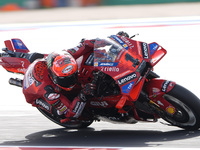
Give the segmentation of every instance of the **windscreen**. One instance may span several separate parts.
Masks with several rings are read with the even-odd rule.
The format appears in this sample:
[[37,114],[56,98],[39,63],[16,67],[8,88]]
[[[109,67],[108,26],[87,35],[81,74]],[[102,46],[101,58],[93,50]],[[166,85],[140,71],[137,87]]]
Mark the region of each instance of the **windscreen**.
[[109,39],[96,39],[94,46],[94,66],[116,66],[117,64],[116,59],[119,53],[123,48],[122,46],[115,42]]

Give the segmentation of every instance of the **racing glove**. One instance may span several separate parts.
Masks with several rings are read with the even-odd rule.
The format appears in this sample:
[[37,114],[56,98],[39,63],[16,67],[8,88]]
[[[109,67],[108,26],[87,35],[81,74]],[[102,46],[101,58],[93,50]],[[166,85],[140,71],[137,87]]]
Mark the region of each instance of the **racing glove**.
[[96,85],[92,83],[87,83],[83,88],[80,93],[79,96],[79,98],[80,100],[85,102],[89,99],[93,97],[94,97],[96,89]]

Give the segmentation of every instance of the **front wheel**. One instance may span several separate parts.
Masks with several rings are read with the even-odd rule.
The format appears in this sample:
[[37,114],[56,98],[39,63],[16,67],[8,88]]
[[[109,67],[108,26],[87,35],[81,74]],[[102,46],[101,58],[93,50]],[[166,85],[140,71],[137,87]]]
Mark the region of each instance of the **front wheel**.
[[176,112],[171,116],[164,116],[166,117],[162,118],[171,124],[187,130],[197,130],[200,126],[200,102],[199,98],[194,95],[193,93],[181,86],[176,84],[174,88],[169,92],[167,94],[163,95],[163,98],[169,102],[176,108]]

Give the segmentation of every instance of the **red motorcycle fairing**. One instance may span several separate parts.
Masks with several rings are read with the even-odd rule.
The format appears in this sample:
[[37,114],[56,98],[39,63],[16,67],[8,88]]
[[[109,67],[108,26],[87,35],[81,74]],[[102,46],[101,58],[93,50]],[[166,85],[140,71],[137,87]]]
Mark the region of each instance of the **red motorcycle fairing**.
[[111,96],[106,96],[102,98],[104,99],[100,100],[96,99],[98,98],[94,98],[89,101],[89,105],[93,107],[94,108],[109,108],[115,106],[118,101],[119,101],[122,96],[123,95],[115,95]]
[[[30,61],[25,58],[8,57],[0,57],[0,65],[3,65],[1,66],[7,70],[7,71],[16,73],[25,74],[26,71],[29,65],[31,64]],[[22,41],[23,40],[19,39],[14,38],[14,39],[4,41],[6,47],[9,51],[16,52],[28,53],[29,51],[29,50]]]
[[167,112],[171,114],[174,114],[176,111],[175,107],[171,104],[165,99],[164,98],[163,96],[168,93],[168,92],[172,90],[176,83],[175,82],[161,79],[153,79],[147,83],[145,89],[146,87],[145,91],[146,90],[149,96],[149,98],[161,108]]
[[121,90],[121,94],[123,95],[116,105],[115,107],[120,110],[122,109],[125,104],[129,101],[137,101],[143,86],[145,82],[146,74],[142,77],[141,75],[146,66],[147,63],[151,65],[152,67],[158,63],[166,54],[166,50],[155,42],[150,44],[143,42],[133,40],[123,36],[110,35],[109,39],[103,40],[97,39],[94,45],[94,67],[108,75],[112,77],[116,82],[119,86]]
[[30,63],[27,59],[23,58],[7,57],[1,57],[0,60],[0,65],[3,65],[1,66],[7,70],[7,71],[17,73],[25,74],[25,73],[27,69],[30,64]]

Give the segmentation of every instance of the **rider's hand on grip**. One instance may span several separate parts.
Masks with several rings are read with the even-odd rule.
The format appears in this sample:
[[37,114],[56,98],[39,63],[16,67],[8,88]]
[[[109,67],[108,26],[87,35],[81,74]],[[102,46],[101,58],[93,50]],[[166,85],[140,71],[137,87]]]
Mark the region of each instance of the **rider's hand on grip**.
[[79,95],[79,99],[82,101],[86,102],[86,101],[94,96],[96,88],[96,85],[92,83],[88,83],[86,84],[85,84]]
[[96,89],[96,85],[92,83],[89,83],[85,84],[85,85],[83,89],[83,93],[86,95],[89,95],[94,96],[94,94]]

